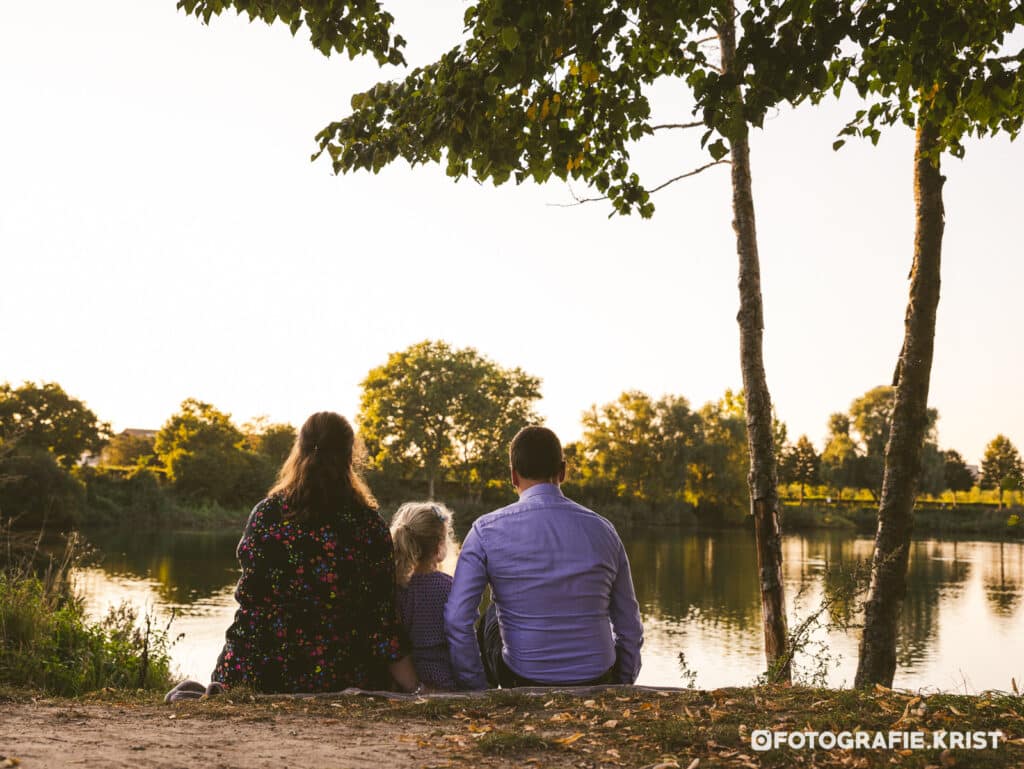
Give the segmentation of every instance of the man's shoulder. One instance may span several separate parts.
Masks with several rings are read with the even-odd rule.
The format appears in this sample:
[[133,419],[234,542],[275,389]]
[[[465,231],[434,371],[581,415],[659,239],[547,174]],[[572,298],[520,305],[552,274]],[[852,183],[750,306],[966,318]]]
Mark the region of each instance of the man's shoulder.
[[617,538],[618,534],[613,524],[600,514],[565,496],[554,498],[533,498],[527,501],[520,500],[485,514],[476,519],[473,526],[480,533],[500,527],[505,522],[515,518],[544,512],[547,508],[556,507],[561,511],[582,517],[596,526],[604,529]]

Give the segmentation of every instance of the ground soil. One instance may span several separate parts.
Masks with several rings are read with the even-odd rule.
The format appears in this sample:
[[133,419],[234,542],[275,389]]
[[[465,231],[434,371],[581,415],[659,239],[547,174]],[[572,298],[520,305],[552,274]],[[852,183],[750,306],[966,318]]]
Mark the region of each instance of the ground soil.
[[[952,767],[1024,767],[1024,699],[1011,693],[964,697],[945,695],[924,696],[887,690],[860,692],[789,688],[726,689],[711,691],[656,691],[612,686],[602,691],[566,692],[510,690],[479,697],[435,697],[400,700],[383,697],[340,695],[322,698],[258,697],[237,691],[210,699],[161,704],[158,695],[110,691],[74,700],[0,692],[0,769],[12,766],[39,769],[86,766],[150,769],[169,767],[309,769],[384,769],[388,767],[522,769],[675,769],[807,767],[948,769]],[[1006,739],[997,749],[977,751],[751,750],[750,731],[763,728],[788,731],[821,730],[1000,730]]]
[[172,706],[127,706],[69,703],[0,704],[0,767],[11,757],[26,769],[58,769],[64,767],[119,767],[145,769],[201,766],[210,769],[326,767],[379,768],[383,765],[419,767],[441,762],[447,755],[416,744],[425,730],[414,722],[379,730],[367,722],[326,717],[313,718],[302,712],[277,715],[230,715],[213,718],[178,712]]

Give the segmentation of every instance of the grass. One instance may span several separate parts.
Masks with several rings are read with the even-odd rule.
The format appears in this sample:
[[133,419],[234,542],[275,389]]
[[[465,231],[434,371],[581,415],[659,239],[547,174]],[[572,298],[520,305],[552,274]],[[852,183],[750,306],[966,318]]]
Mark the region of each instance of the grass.
[[518,755],[548,750],[550,746],[547,742],[537,735],[529,733],[520,734],[503,731],[495,731],[483,735],[478,741],[476,746],[479,751],[487,755],[497,755],[501,756]]
[[107,688],[164,690],[170,685],[169,628],[156,626],[151,616],[139,616],[129,604],[114,607],[101,622],[90,621],[85,614],[83,603],[72,587],[70,574],[86,554],[77,535],[69,535],[62,555],[45,557],[38,541],[0,526],[0,687],[6,690],[24,688],[47,694],[74,696]]

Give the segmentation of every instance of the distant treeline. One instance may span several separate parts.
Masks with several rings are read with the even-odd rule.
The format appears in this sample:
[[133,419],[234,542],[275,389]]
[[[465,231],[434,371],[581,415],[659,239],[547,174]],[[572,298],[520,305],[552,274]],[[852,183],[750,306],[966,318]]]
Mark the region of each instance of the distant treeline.
[[[237,524],[251,505],[265,494],[294,441],[295,427],[258,418],[241,425],[210,404],[187,398],[157,431],[127,430],[116,435],[86,405],[55,383],[0,386],[0,514],[26,528],[132,524],[181,526]],[[462,520],[514,499],[507,476],[507,444],[521,426],[539,422],[540,380],[519,369],[505,369],[470,349],[455,349],[442,342],[425,341],[392,355],[366,376],[356,422],[365,451],[365,474],[385,507],[410,498],[436,497],[456,504]],[[622,523],[697,523],[710,526],[741,524],[748,511],[746,426],[742,395],[727,391],[721,399],[694,410],[683,396],[654,397],[630,390],[613,402],[588,408],[582,415],[582,438],[565,446],[570,473],[565,491]],[[828,441],[820,455],[806,435],[790,443],[784,423],[774,422],[779,474],[791,526],[850,525],[861,528],[877,503],[893,396],[891,387],[877,387],[854,401],[848,411],[830,416]],[[960,519],[1021,502],[1022,463],[1019,452],[1004,435],[991,440],[977,477],[955,450],[940,450],[935,439],[938,414],[932,411],[919,492],[922,509],[947,507]],[[1000,512],[992,518],[1016,529],[1018,516]],[[806,501],[800,513],[789,512]]]

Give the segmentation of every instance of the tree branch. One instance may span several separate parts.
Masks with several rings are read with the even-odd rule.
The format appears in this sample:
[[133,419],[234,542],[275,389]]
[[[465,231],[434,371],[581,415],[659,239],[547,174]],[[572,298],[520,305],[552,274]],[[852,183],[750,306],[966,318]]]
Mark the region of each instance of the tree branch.
[[706,164],[691,171],[673,178],[650,190],[652,194],[680,180],[694,176],[714,166],[721,164],[730,164],[732,162],[723,158]]
[[684,129],[698,127],[705,125],[701,120],[688,123],[678,123],[662,124],[650,127],[652,131],[666,129]]
[[[663,189],[676,182],[699,174],[708,169],[721,164],[731,164],[731,161],[723,158],[706,164],[688,172],[668,180],[649,191],[652,194]],[[549,203],[548,206],[557,207],[573,207],[587,203],[608,200],[608,196],[604,196],[589,198],[580,198],[575,195],[570,188],[570,193],[574,199],[574,203]]]

